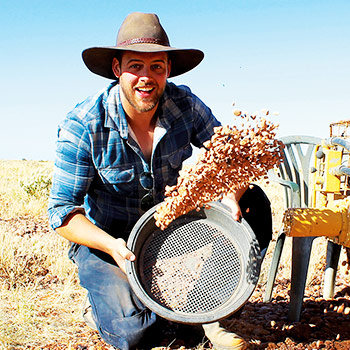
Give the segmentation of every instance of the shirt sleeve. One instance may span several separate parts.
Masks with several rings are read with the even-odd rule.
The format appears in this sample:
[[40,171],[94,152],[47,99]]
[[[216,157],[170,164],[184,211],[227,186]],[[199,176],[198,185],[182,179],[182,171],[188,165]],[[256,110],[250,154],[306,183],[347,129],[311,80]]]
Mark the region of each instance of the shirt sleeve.
[[91,150],[89,134],[81,121],[73,116],[69,117],[58,127],[58,138],[57,142],[55,164],[52,187],[49,200],[48,210],[49,222],[52,228],[55,229],[61,226],[68,214],[77,211],[85,212],[83,205],[85,196],[94,177],[94,168],[92,165]]
[[193,95],[194,100],[193,101],[194,126],[194,130],[191,141],[196,147],[201,147],[205,141],[210,139],[214,132],[214,127],[221,125],[221,123],[216,119],[212,113],[211,109],[202,102],[197,96]]

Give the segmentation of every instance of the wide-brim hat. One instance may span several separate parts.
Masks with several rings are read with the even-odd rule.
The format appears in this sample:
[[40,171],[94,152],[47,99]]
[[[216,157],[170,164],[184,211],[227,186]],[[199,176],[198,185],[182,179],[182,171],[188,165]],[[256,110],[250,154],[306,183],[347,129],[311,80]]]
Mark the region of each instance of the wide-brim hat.
[[85,50],[82,53],[83,60],[90,71],[101,76],[111,79],[117,80],[112,70],[112,62],[114,57],[118,57],[122,51],[151,52],[168,52],[172,64],[169,77],[177,76],[189,71],[198,65],[202,60],[204,56],[203,52],[197,49],[182,49],[171,47],[167,34],[161,25],[157,15],[136,12],[128,15],[122,24],[118,32],[116,46],[102,47],[92,47]]

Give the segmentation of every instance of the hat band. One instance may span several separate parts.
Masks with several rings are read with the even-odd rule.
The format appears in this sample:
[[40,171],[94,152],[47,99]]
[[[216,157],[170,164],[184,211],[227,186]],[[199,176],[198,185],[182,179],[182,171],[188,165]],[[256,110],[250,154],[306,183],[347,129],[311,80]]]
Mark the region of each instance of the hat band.
[[136,38],[134,39],[126,40],[118,44],[118,46],[126,46],[130,45],[143,43],[150,44],[156,44],[165,46],[169,46],[169,43],[164,41],[160,39],[152,38]]

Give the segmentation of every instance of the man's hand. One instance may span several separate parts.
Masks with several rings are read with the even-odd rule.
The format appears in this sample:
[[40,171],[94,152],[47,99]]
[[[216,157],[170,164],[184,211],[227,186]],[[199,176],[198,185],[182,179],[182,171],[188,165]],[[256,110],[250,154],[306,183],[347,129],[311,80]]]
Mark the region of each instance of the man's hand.
[[223,197],[222,202],[224,204],[230,208],[234,220],[239,221],[242,219],[242,213],[239,205],[239,201],[243,194],[246,190],[248,188],[243,188],[235,192],[230,193]]
[[233,217],[235,221],[240,221],[242,217],[242,213],[239,205],[237,200],[235,199],[230,198],[226,196],[222,199],[222,203],[229,207]]
[[114,245],[111,249],[110,254],[124,273],[126,273],[125,266],[125,260],[134,261],[135,261],[136,258],[134,254],[126,247],[126,243],[124,239],[119,238],[115,240],[115,244]]

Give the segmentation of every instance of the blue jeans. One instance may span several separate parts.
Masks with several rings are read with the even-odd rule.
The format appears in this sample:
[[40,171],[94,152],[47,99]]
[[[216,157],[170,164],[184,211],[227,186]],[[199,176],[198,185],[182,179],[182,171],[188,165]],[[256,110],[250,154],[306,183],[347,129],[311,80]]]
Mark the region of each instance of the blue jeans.
[[146,331],[156,320],[156,315],[145,307],[138,299],[131,289],[125,274],[113,263],[111,258],[103,253],[90,249],[84,246],[73,245],[69,254],[71,259],[75,262],[78,267],[80,283],[88,292],[88,296],[92,307],[92,315],[101,336],[106,342],[122,350],[127,350],[134,347],[139,344]]

